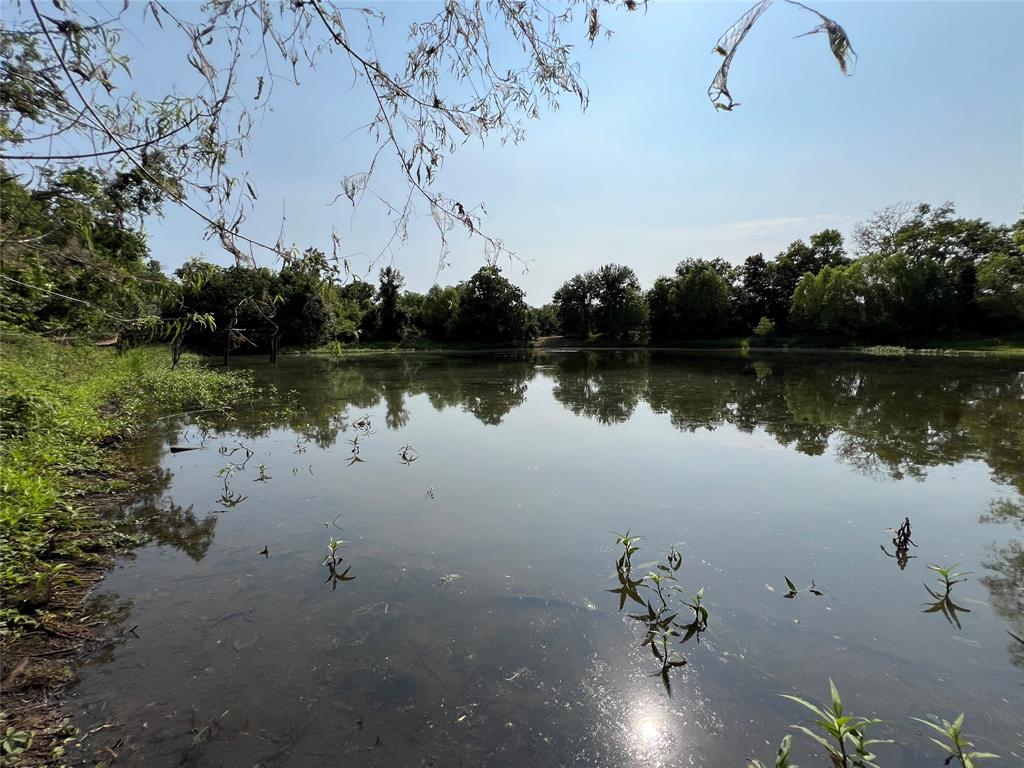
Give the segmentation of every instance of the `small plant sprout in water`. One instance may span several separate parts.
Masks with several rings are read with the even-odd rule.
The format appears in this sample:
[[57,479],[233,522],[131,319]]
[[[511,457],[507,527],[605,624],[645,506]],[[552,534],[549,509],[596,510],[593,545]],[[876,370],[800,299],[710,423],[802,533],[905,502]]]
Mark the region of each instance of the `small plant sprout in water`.
[[960,714],[953,722],[940,718],[935,718],[938,722],[914,717],[913,719],[925,725],[943,737],[942,741],[929,735],[930,740],[944,750],[948,755],[944,763],[948,765],[954,760],[958,761],[963,768],[975,768],[977,760],[999,758],[995,754],[984,752],[970,751],[974,745],[962,732],[964,714]]
[[933,600],[925,603],[924,613],[941,613],[952,624],[961,629],[959,613],[971,613],[970,609],[956,604],[951,598],[951,593],[953,586],[966,580],[964,577],[972,572],[955,572],[956,565],[945,567],[929,564],[928,568],[937,573],[942,587],[941,591],[934,590],[926,584],[924,586]]
[[956,572],[957,565],[943,567],[933,564],[929,564],[927,568],[937,573],[946,591],[950,591],[955,584],[966,581],[965,577],[973,572]]
[[[783,737],[778,749],[776,757],[773,764],[774,768],[797,768],[799,767],[789,761],[792,745],[792,738],[789,734]],[[748,764],[748,768],[769,768],[766,764],[757,759],[751,759]]]
[[373,434],[371,418],[369,415],[364,415],[351,424],[352,427],[363,434],[364,437]]
[[348,467],[356,463],[365,461],[359,455],[360,452],[359,437],[358,435],[347,441],[351,445],[350,456],[348,463]]
[[254,455],[254,451],[236,439],[234,448],[230,448],[226,445],[221,445],[217,451],[223,456],[233,456],[240,451],[244,452],[245,457],[241,464],[234,464],[236,468],[244,470],[248,462]]
[[806,587],[802,590],[797,589],[794,583],[789,578],[784,576],[787,587],[787,593],[783,595],[784,598],[791,599],[795,598],[802,591],[806,591],[816,596],[823,596],[824,594],[821,590],[817,588],[814,580],[812,580],[810,586]]
[[628,530],[625,534],[616,534],[616,545],[623,549],[615,564],[619,587],[609,591],[619,596],[619,611],[623,608],[627,598],[645,608],[643,613],[627,614],[629,618],[642,624],[646,630],[640,647],[648,646],[661,668],[655,675],[660,677],[667,693],[671,695],[670,673],[672,669],[684,666],[688,661],[676,650],[677,646],[700,634],[707,628],[708,612],[702,603],[703,589],[698,591],[691,602],[679,601],[693,611],[694,619],[688,625],[676,620],[680,610],[671,599],[683,591],[676,576],[683,562],[682,555],[672,546],[666,556],[664,562],[640,579],[632,579],[632,558],[639,550],[640,537],[632,536]]
[[[909,547],[918,545],[911,540],[911,528],[909,517],[906,517],[903,523],[898,529],[895,529],[895,535],[892,541],[895,550],[895,554],[890,554],[886,549],[884,545],[879,545],[884,554],[897,560],[897,564],[901,570],[905,569],[908,561],[914,557],[909,554]],[[887,529],[888,532],[893,532],[894,529]]]
[[891,743],[891,740],[868,739],[865,733],[868,727],[880,724],[882,720],[865,718],[844,713],[840,694],[830,678],[831,704],[819,706],[797,696],[782,693],[781,696],[795,702],[814,713],[816,717],[812,722],[816,730],[801,724],[794,724],[793,728],[805,734],[827,750],[836,768],[878,768],[874,755],[869,748],[875,744]]
[[232,462],[218,470],[218,476],[222,478],[223,490],[218,502],[226,508],[232,508],[238,505],[248,497],[237,492],[232,491],[230,484],[231,477],[237,472],[244,469],[244,464],[239,465]]
[[272,479],[272,476],[268,475],[266,471],[266,466],[263,462],[258,465],[259,476],[253,482],[266,482]]
[[704,588],[700,588],[693,598],[693,602],[688,602],[684,604],[693,610],[694,614],[694,620],[689,624],[684,627],[686,631],[683,638],[684,642],[696,635],[699,644],[700,633],[707,629],[709,613],[702,603]]
[[336,589],[338,582],[342,582],[354,580],[355,576],[347,576],[352,566],[346,566],[343,571],[341,568],[344,559],[338,552],[338,548],[346,542],[331,537],[328,546],[326,555],[322,565],[328,568],[329,572],[329,576],[324,583],[332,583],[332,592]]
[[405,465],[409,465],[418,459],[419,455],[411,445],[407,445],[400,448],[399,455],[401,463]]

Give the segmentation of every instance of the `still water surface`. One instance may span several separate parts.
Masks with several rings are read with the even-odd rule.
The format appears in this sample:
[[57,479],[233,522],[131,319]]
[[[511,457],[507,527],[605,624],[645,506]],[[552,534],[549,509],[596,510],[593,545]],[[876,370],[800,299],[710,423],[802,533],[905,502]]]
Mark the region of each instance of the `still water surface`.
[[[824,699],[832,676],[849,710],[889,721],[878,735],[897,740],[877,750],[886,766],[936,766],[943,760],[909,716],[966,714],[978,747],[1019,765],[1024,754],[1024,643],[1024,560],[1024,374],[1019,363],[994,361],[626,352],[540,352],[481,355],[383,355],[343,361],[294,356],[252,370],[292,399],[224,422],[205,414],[159,422],[151,445],[159,449],[160,479],[133,512],[155,541],[118,565],[97,596],[98,607],[123,617],[124,631],[86,666],[72,696],[76,725],[89,734],[75,754],[77,762],[157,766],[742,766],[750,756],[770,757],[783,733],[805,713],[778,693]],[[671,671],[669,696],[630,600],[620,613],[614,533],[629,530],[642,537],[633,576],[643,576],[673,544],[685,560],[676,574],[685,600],[703,586],[709,629],[677,648],[688,663]],[[955,618],[934,610],[925,583],[943,592],[927,564],[956,565],[972,574],[954,588]],[[908,516],[914,532],[909,561],[893,559],[892,532]],[[804,765],[825,764],[798,733],[793,758]],[[824,592],[785,599],[786,579]],[[331,539],[341,539],[335,575],[323,564]]]

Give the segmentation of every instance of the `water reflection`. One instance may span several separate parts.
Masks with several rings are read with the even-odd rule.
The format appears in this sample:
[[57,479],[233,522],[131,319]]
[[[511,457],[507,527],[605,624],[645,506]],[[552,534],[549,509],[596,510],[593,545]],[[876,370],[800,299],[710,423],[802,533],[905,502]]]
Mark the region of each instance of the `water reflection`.
[[[990,603],[998,615],[1008,622],[1011,628],[1008,632],[1010,639],[1007,648],[1011,659],[1015,665],[1024,668],[1024,542],[1013,538],[1003,545],[993,544],[988,547],[988,556],[983,564],[989,573],[979,579],[990,591]],[[1024,529],[1024,502],[1006,498],[992,500],[988,512],[980,517],[981,523],[1010,524],[1017,530]]]
[[478,356],[391,356],[341,360],[291,361],[305,366],[300,408],[283,414],[272,411],[239,424],[244,436],[266,435],[271,428],[290,427],[321,447],[331,446],[347,429],[365,430],[367,421],[348,422],[348,410],[385,406],[385,425],[390,431],[406,426],[411,418],[405,399],[424,394],[435,409],[459,408],[488,425],[496,425],[524,402],[528,385],[539,374],[550,379],[553,398],[574,414],[608,425],[627,422],[644,402],[653,412],[667,415],[675,428],[692,433],[729,424],[747,433],[760,429],[780,443],[807,455],[822,455],[832,446],[840,459],[862,472],[894,478],[923,478],[928,468],[974,460],[986,461],[996,480],[1024,490],[1024,373],[999,361],[839,358],[776,356],[764,361],[731,355],[683,357],[647,351],[620,352],[526,353],[487,358],[484,366]]
[[213,540],[217,523],[217,517],[211,513],[199,518],[194,512],[192,506],[184,508],[168,500],[164,505],[154,508],[143,514],[136,512],[142,532],[150,539],[159,544],[171,546],[183,552],[194,561],[199,561],[204,557]]
[[[776,741],[793,719],[779,710],[777,692],[812,689],[834,672],[840,685],[870,699],[889,722],[921,712],[921,700],[962,707],[980,719],[999,753],[1024,736],[1004,705],[1018,689],[1002,647],[1023,667],[1024,506],[1015,494],[1024,477],[1023,447],[1006,436],[1022,423],[1022,377],[1007,364],[772,357],[679,356],[633,351],[626,353],[414,356],[343,360],[285,359],[256,373],[298,393],[282,408],[202,416],[200,426],[167,425],[164,444],[205,448],[165,455],[174,491],[154,494],[153,538],[171,546],[146,548],[108,583],[135,602],[130,623],[140,627],[103,670],[89,673],[79,711],[82,725],[127,722],[106,743],[126,736],[125,764],[267,765],[574,765],[578,766],[737,765]],[[962,562],[984,576],[953,588],[929,586],[949,623],[922,614],[920,576],[928,562]],[[609,531],[627,523],[662,542],[686,539],[654,563],[619,548],[612,573]],[[926,765],[921,750],[903,746],[901,765]]]

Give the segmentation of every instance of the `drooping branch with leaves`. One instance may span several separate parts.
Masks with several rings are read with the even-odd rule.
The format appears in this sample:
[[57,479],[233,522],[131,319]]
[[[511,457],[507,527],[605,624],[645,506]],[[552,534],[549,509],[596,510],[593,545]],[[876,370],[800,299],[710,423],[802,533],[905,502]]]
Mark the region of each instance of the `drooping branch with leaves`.
[[[444,264],[450,233],[458,227],[483,241],[488,261],[509,253],[501,239],[482,230],[483,209],[440,191],[436,183],[446,157],[469,139],[520,142],[526,121],[557,107],[566,94],[586,108],[589,93],[574,53],[573,30],[589,43],[610,32],[602,20],[609,12],[647,7],[636,0],[564,0],[553,4],[530,0],[451,0],[435,5],[428,19],[410,25],[406,49],[391,62],[376,52],[375,36],[386,23],[378,8],[343,5],[324,0],[215,0],[205,4],[125,3],[119,12],[57,0],[51,6],[25,0],[0,30],[4,86],[0,87],[0,157],[9,168],[36,169],[71,164],[131,172],[165,198],[189,209],[205,223],[208,235],[241,263],[254,263],[262,250],[286,261],[295,255],[282,238],[270,243],[247,234],[244,225],[257,197],[256,182],[232,162],[244,156],[258,118],[270,107],[276,85],[299,82],[306,73],[326,62],[365,88],[373,105],[363,127],[377,145],[361,171],[339,175],[340,197],[355,205],[368,196],[383,203],[395,223],[381,253],[408,237],[410,220],[425,206],[437,229]],[[175,76],[186,66],[195,74],[191,88],[168,85],[156,97],[143,94],[136,84],[124,40],[164,33],[183,48],[184,61]],[[390,157],[404,179],[407,191],[396,200],[384,198],[373,185],[382,159]],[[729,52],[712,88],[732,104],[727,85],[728,65],[750,26],[721,38]],[[834,52],[843,64],[851,50],[840,26],[821,16]],[[746,17],[751,24],[771,0],[761,0]]]

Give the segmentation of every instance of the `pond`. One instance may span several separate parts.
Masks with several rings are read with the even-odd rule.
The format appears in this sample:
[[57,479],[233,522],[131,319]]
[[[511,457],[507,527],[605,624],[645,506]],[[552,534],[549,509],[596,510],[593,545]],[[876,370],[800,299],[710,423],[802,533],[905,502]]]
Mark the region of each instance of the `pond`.
[[[876,749],[885,766],[937,766],[945,758],[911,717],[967,715],[965,729],[980,748],[1015,764],[1024,754],[1024,386],[1022,367],[1013,361],[774,354],[541,351],[529,353],[380,355],[354,358],[283,357],[275,367],[252,361],[255,376],[288,396],[226,421],[208,413],[162,420],[153,431],[160,477],[130,512],[153,541],[119,563],[95,597],[97,608],[119,618],[118,633],[85,667],[70,700],[81,738],[74,761],[157,766],[743,766],[752,755],[768,761],[788,727],[809,714],[780,693],[826,701],[832,677],[848,711],[885,720],[874,735],[895,740]],[[644,641],[677,609],[667,667]],[[804,765],[824,765],[809,738],[796,733],[793,760]],[[640,539],[625,578],[617,532]],[[969,572],[947,592],[929,563]],[[665,576],[665,611],[650,582],[629,588],[649,571]],[[897,530],[909,517],[913,543],[896,551]],[[695,596],[700,588],[708,625],[693,627]]]

